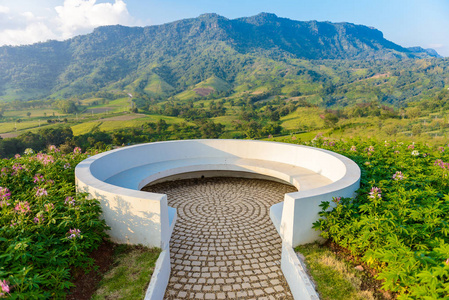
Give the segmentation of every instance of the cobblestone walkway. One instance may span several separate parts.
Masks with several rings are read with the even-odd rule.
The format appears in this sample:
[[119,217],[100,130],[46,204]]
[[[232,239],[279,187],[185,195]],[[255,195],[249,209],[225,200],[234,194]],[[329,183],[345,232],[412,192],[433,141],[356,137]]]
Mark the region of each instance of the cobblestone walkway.
[[281,240],[269,217],[270,206],[283,200],[284,193],[296,191],[294,187],[271,181],[252,179],[226,178],[207,178],[205,179],[183,180],[158,184],[144,189],[149,191],[167,194],[169,205],[178,209],[178,218],[170,243],[172,269],[169,283],[164,299],[293,299],[280,267],[281,251]]

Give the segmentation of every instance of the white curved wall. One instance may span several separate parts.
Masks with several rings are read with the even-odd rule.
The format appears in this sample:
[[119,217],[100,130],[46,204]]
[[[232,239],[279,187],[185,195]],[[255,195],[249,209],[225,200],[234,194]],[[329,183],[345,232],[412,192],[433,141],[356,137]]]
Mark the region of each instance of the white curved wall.
[[304,146],[271,142],[244,140],[181,140],[143,144],[121,148],[96,155],[85,160],[76,167],[76,178],[78,190],[89,193],[91,197],[99,199],[103,209],[103,217],[111,228],[110,235],[114,242],[140,244],[165,248],[169,241],[174,222],[176,218],[174,209],[168,207],[165,195],[143,192],[139,191],[144,185],[168,176],[190,172],[222,170],[227,171],[238,171],[276,177],[297,187],[299,192],[286,194],[284,203],[272,208],[271,217],[284,240],[294,246],[318,239],[318,233],[311,229],[312,224],[318,217],[319,203],[340,196],[350,197],[359,186],[360,170],[355,163],[343,156],[326,150]]

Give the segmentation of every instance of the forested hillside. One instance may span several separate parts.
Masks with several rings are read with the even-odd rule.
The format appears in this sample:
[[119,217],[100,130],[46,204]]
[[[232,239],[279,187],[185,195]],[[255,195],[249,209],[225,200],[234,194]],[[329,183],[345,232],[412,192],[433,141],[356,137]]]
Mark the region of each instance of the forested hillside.
[[376,100],[387,103],[397,104],[424,99],[433,95],[449,83],[448,59],[438,58],[437,52],[416,47],[407,49],[385,39],[379,30],[360,25],[312,21],[302,22],[278,17],[272,14],[263,13],[256,16],[231,20],[212,13],[159,26],[139,27],[110,26],[97,28],[92,34],[77,37],[63,42],[51,41],[28,46],[10,47],[0,47],[0,99],[6,101],[51,98],[85,98],[107,94],[109,98],[130,93],[137,97],[163,99],[173,96],[182,100],[243,93],[247,92],[261,94],[267,97],[271,95],[314,95],[310,102],[331,106]]

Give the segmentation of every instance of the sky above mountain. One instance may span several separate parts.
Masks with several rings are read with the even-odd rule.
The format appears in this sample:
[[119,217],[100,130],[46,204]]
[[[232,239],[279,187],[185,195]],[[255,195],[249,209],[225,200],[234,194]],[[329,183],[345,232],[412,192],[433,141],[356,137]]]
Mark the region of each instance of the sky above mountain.
[[382,31],[386,38],[404,47],[417,46],[435,49],[440,55],[449,56],[449,1],[445,0],[378,0],[374,1],[362,0],[256,0],[231,0],[221,1],[199,0],[151,0],[147,1],[133,0],[0,0],[0,45],[17,45],[28,44],[51,39],[63,40],[77,35],[89,33],[97,26],[118,24],[132,26],[156,25],[181,19],[195,17],[204,13],[216,13],[228,18],[235,18],[255,15],[261,12],[275,13],[279,16],[302,21],[312,20],[338,22],[347,22],[372,26]]

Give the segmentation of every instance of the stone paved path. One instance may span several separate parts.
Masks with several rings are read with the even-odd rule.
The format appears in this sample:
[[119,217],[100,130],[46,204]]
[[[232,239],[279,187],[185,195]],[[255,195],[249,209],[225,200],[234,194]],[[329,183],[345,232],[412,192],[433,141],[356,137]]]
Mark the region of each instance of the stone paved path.
[[169,205],[178,209],[178,217],[170,243],[172,269],[169,283],[164,299],[293,299],[280,267],[281,251],[281,240],[269,217],[269,209],[271,205],[282,201],[285,193],[296,191],[294,187],[275,182],[255,179],[223,178],[207,178],[161,183],[144,189],[149,191],[167,194]]

